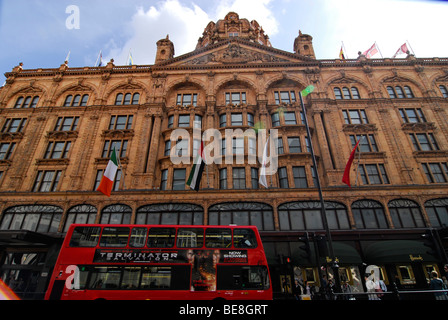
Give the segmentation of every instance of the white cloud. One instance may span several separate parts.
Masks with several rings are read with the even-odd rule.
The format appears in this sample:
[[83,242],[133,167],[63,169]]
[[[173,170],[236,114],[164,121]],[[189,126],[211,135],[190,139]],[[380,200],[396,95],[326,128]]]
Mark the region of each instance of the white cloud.
[[[407,40],[411,45],[417,57],[423,57],[446,56],[448,52],[448,44],[440,36],[440,31],[446,29],[446,17],[448,13],[448,6],[444,3],[429,1],[404,1],[376,0],[369,2],[367,6],[364,1],[354,0],[340,0],[336,1],[325,0],[325,8],[328,26],[333,26],[326,30],[325,39],[325,46],[333,48],[338,46],[343,40],[350,58],[357,58],[357,51],[365,51],[376,41],[384,57],[391,57],[399,47]],[[326,52],[322,52],[325,58],[336,58],[336,53],[330,55]],[[378,54],[373,57],[381,58]]]
[[200,8],[194,4],[190,7],[182,4],[177,0],[167,0],[157,6],[152,6],[147,10],[141,7],[137,11],[129,24],[131,34],[129,40],[121,47],[112,47],[106,59],[114,58],[116,65],[122,65],[126,63],[130,49],[135,64],[141,65],[146,64],[153,64],[155,60],[156,48],[156,42],[161,39],[165,38],[168,34],[171,40],[174,44],[176,56],[189,52],[194,50],[198,39],[201,36],[204,29],[210,20],[207,14]]
[[269,7],[272,0],[223,0],[214,8],[213,12],[207,13],[197,5],[193,3],[189,6],[177,0],[166,0],[148,9],[142,7],[138,8],[128,25],[130,37],[123,46],[117,46],[115,41],[109,40],[109,48],[105,50],[105,62],[113,58],[117,66],[126,64],[130,49],[135,64],[141,65],[146,64],[154,64],[156,51],[156,42],[168,34],[170,39],[174,43],[175,57],[193,51],[199,38],[210,21],[216,21],[224,18],[230,10],[237,12],[241,18],[246,18],[250,21],[255,20],[260,24],[269,36],[278,32],[278,23]]

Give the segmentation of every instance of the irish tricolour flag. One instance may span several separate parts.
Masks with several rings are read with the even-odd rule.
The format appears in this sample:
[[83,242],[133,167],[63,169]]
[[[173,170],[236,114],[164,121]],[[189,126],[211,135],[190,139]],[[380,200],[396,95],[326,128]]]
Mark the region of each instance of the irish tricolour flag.
[[118,165],[117,156],[115,149],[113,149],[112,154],[102,178],[99,186],[97,190],[109,197],[111,196],[111,191],[112,191],[115,178],[118,169]]
[[200,190],[199,189],[200,182],[205,165],[203,152],[204,148],[203,142],[201,141],[200,149],[197,157],[191,170],[189,177],[187,181],[187,185],[192,189],[196,191]]

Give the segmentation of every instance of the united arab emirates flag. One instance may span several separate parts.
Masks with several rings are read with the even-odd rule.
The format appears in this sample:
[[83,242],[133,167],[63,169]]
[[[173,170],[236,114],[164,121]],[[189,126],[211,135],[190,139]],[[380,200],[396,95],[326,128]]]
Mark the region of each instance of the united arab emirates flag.
[[118,165],[117,156],[115,149],[114,148],[111,154],[111,157],[105,170],[99,186],[97,190],[109,197],[111,196],[111,191],[112,191],[115,178],[118,169]]
[[200,149],[197,157],[196,158],[187,181],[187,185],[192,189],[196,191],[198,191],[203,171],[205,167],[204,156],[203,152],[204,148],[203,142],[201,141]]

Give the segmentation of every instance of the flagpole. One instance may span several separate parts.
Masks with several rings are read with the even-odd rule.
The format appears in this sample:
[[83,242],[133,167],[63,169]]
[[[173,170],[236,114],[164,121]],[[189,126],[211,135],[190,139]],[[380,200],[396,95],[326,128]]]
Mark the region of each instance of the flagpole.
[[382,59],[383,59],[383,56],[380,50],[378,45],[377,44],[375,40],[375,45],[378,50],[380,54]]
[[360,143],[358,145],[359,152],[358,157],[358,161],[356,170],[355,187],[357,187],[358,183],[358,172],[360,160],[361,152],[361,143],[365,137],[365,135],[362,135],[360,139]]
[[343,49],[345,56],[346,59],[350,59],[349,58],[347,54],[347,51],[343,42],[344,41],[341,41]]
[[411,49],[413,55],[415,56],[415,53],[410,44],[408,41],[409,40],[406,40],[407,44],[408,44],[410,49]]
[[102,51],[100,50],[99,54],[95,63],[95,67],[99,66],[98,65],[98,62],[100,58]]
[[322,187],[320,183],[320,179],[318,171],[317,163],[314,151],[310,130],[308,123],[306,110],[303,101],[302,93],[303,92],[299,91],[299,96],[303,114],[307,135],[309,138],[309,143],[313,165],[315,170],[315,174],[321,207],[321,211],[322,219],[326,233],[330,258],[331,260],[331,267],[333,270],[333,274],[335,281],[336,292],[340,292],[340,285],[339,270],[338,272],[339,267],[336,261],[333,245],[332,238],[327,219],[325,207],[325,203],[323,197]]
[[[116,151],[115,152],[117,156],[118,168],[120,168],[122,173],[122,178],[120,182],[121,185],[121,181],[123,182],[122,185],[122,190],[125,190],[125,174],[124,169],[121,163],[120,157],[121,151],[121,149],[120,149],[118,154]],[[113,149],[115,150],[115,148]]]

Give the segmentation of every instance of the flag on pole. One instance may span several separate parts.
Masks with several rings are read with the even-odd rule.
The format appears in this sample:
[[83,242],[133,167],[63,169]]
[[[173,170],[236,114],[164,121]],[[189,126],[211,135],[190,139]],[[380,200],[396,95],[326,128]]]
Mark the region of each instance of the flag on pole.
[[99,67],[101,67],[103,63],[102,58],[102,50],[100,50],[99,56],[97,60],[96,66]]
[[397,51],[393,56],[392,58],[397,58],[395,57],[399,54],[405,54],[409,51],[406,43],[404,43]]
[[71,51],[69,49],[69,51],[64,61],[68,63],[69,61],[69,59]]
[[266,170],[267,156],[267,152],[268,148],[269,136],[268,138],[265,145],[263,153],[262,166],[260,172],[259,183],[265,187],[266,188],[268,188],[268,185],[266,177]]
[[114,148],[111,154],[111,157],[105,170],[99,186],[97,189],[97,191],[101,192],[110,198],[111,194],[111,190],[112,191],[115,178],[118,168],[119,161],[117,157],[117,154]]
[[200,149],[198,154],[196,158],[187,181],[187,185],[192,189],[196,191],[200,190],[199,189],[201,179],[203,171],[205,167],[204,156],[204,148],[203,141],[201,141]]
[[342,182],[346,184],[350,187],[351,187],[350,182],[350,171],[352,163],[353,162],[356,150],[362,138],[361,136],[351,153],[345,168],[344,174],[342,180]]
[[343,60],[345,60],[346,59],[344,54],[342,46],[341,47],[339,55],[339,58]]
[[363,55],[364,55],[368,58],[370,58],[377,53],[378,53],[378,48],[376,44],[376,41],[370,48],[363,53]]
[[134,63],[131,51],[129,52],[128,61],[128,65],[134,65]]

